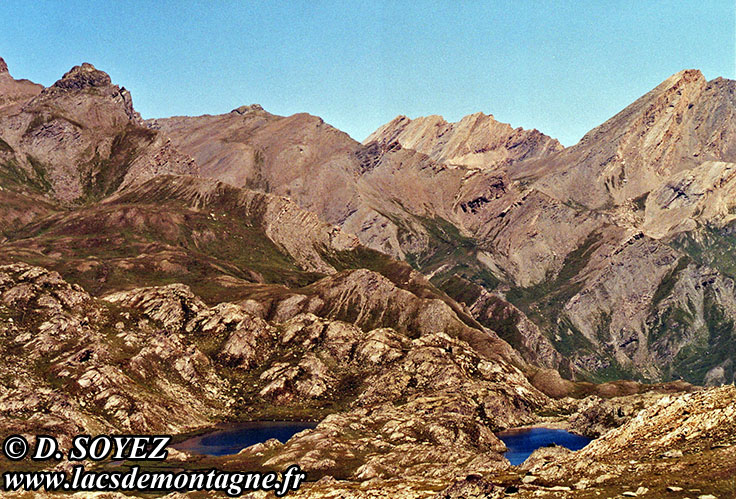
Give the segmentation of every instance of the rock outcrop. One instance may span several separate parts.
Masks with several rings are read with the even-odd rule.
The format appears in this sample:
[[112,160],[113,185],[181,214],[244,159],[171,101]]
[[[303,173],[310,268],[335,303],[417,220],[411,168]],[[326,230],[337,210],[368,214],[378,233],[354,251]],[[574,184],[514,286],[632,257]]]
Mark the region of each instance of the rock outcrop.
[[0,328],[4,361],[2,366],[3,394],[0,398],[0,425],[5,433],[52,433],[69,445],[69,436],[82,433],[126,432],[135,433],[182,432],[220,420],[230,404],[227,383],[216,374],[212,362],[193,344],[170,329],[159,328],[156,323],[138,318],[128,312],[116,312],[106,307],[78,286],[68,284],[56,272],[21,264],[0,266]]
[[16,80],[10,75],[8,67],[4,59],[0,58],[0,116],[16,112],[23,104],[37,95],[42,91],[43,87],[28,80]]

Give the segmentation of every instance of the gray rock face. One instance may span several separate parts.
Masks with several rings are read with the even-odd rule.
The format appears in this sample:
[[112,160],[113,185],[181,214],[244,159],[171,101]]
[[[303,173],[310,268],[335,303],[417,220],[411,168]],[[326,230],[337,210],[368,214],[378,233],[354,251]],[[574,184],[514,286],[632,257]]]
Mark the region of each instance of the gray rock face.
[[[730,474],[735,467],[730,459],[734,451],[732,414],[736,411],[734,388],[730,386],[684,394],[639,400],[643,405],[622,425],[605,433],[581,450],[575,452],[556,446],[537,449],[519,468],[519,474],[490,473],[460,478],[435,497],[488,497],[504,497],[510,492],[519,497],[597,497],[613,493],[627,497],[646,497],[657,493],[664,497],[695,492],[699,496],[728,497]],[[687,476],[680,476],[672,470],[688,468]],[[623,400],[623,410],[633,399]],[[614,398],[612,406],[620,401]]]
[[[507,426],[534,419],[533,411],[548,399],[533,388],[519,370],[498,357],[481,356],[466,343],[442,333],[426,333],[414,340],[389,328],[364,331],[350,324],[302,313],[282,324],[270,324],[234,304],[225,303],[209,308],[185,286],[177,285],[117,292],[100,301],[62,280],[58,274],[26,265],[0,266],[0,300],[4,350],[20,347],[28,354],[9,354],[3,371],[18,381],[3,400],[0,424],[5,428],[19,428],[21,415],[41,406],[54,407],[38,425],[53,425],[61,435],[100,428],[134,431],[182,431],[207,424],[214,418],[221,418],[236,406],[235,398],[254,389],[263,404],[292,405],[310,401],[355,400],[356,407],[373,407],[392,400],[420,397],[416,404],[439,403],[449,411],[464,401],[451,393],[463,388],[475,394],[467,412],[474,415],[476,403],[494,417],[482,423],[481,435],[499,447],[488,426]],[[255,387],[230,385],[232,380],[224,376],[224,367],[257,374]],[[439,425],[434,440],[456,439],[460,436],[444,436]],[[63,387],[51,385],[53,379],[67,379]]]
[[[164,323],[190,337],[208,338],[214,362],[252,374],[253,385],[234,386],[236,399],[242,395],[252,409],[260,404],[287,407],[327,402],[345,404],[344,410],[325,419],[315,431],[298,435],[284,445],[261,451],[267,467],[295,460],[315,474],[346,473],[346,462],[351,475],[362,480],[396,475],[399,457],[414,475],[423,474],[436,480],[447,480],[462,463],[469,474],[473,469],[498,470],[508,466],[501,456],[504,446],[491,431],[535,421],[535,413],[550,400],[531,386],[521,371],[503,359],[503,351],[478,350],[461,338],[447,335],[462,333],[462,323],[420,322],[414,335],[388,328],[368,329],[302,312],[281,323],[269,323],[253,316],[237,305],[224,303],[208,309],[182,285],[117,292],[104,299],[120,306],[131,306],[151,320]],[[392,285],[385,293],[402,296]],[[346,298],[355,291],[341,291]],[[367,274],[358,274],[364,279],[372,277]],[[255,455],[255,449],[242,455]]]
[[105,301],[139,309],[151,318],[174,330],[180,329],[200,312],[204,311],[207,307],[199,298],[195,296],[187,286],[179,284],[174,284],[169,286],[143,289],[135,293],[125,292],[114,293],[106,296]]
[[[729,428],[734,424],[733,416],[736,412],[736,391],[732,386],[727,386],[679,396],[662,398],[644,409],[624,425],[607,433],[593,442],[577,455],[578,458],[603,460],[605,455],[613,452],[624,454],[617,458],[622,460],[631,458],[641,460],[645,455],[658,456],[673,449],[683,452],[692,452],[705,444],[710,447],[732,441]],[[637,445],[645,441],[649,445]]]

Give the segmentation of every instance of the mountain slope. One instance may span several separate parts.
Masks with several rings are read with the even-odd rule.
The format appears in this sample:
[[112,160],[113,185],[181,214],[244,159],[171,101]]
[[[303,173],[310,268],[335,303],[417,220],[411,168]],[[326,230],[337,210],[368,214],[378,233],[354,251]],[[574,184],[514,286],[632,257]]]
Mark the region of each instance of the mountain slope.
[[512,177],[519,179],[539,179],[534,186],[563,201],[570,201],[591,208],[619,205],[644,195],[672,176],[692,168],[706,161],[733,161],[736,157],[736,100],[733,93],[736,82],[719,78],[708,82],[698,70],[686,70],[674,75],[603,124],[589,132],[578,144],[544,161],[535,161],[512,167]]
[[[698,487],[722,494],[732,477],[734,392],[724,388],[665,398],[661,392],[694,390],[685,382],[649,386],[621,379],[680,379],[716,384],[734,380],[736,287],[733,277],[733,170],[728,143],[732,124],[704,121],[709,112],[730,120],[729,82],[704,83],[693,71],[676,75],[572,148],[563,150],[555,140],[474,115],[452,125],[435,118],[392,122],[363,146],[311,115],[277,117],[251,105],[225,115],[140,122],[128,93],[87,63],[36,95],[17,94],[8,114],[0,114],[0,355],[0,429],[7,433],[50,433],[67,442],[77,433],[182,433],[231,420],[320,419],[318,426],[283,443],[272,440],[222,458],[177,452],[153,469],[278,470],[297,461],[313,479],[301,492],[308,497],[344,495],[413,497],[520,496],[618,494],[634,482],[650,478],[660,490],[669,465],[696,472]],[[539,423],[562,425],[598,436],[619,425],[578,455],[555,448],[540,449],[521,469],[509,466],[497,430]],[[612,147],[637,166],[630,193],[622,183],[588,204],[579,201],[568,175],[598,186]],[[128,467],[130,463],[94,463],[94,469]],[[563,379],[571,379],[619,380],[597,385]],[[704,157],[684,160],[690,150]]]
[[[383,259],[353,245],[357,243],[407,261],[464,308],[462,313],[511,340],[529,362],[562,370],[569,377],[667,379],[683,376],[695,383],[732,377],[731,354],[703,355],[707,351],[730,352],[728,326],[733,319],[732,263],[725,252],[702,245],[704,238],[726,248],[732,218],[732,82],[720,79],[707,83],[697,70],[677,73],[567,150],[535,131],[515,130],[480,113],[450,125],[437,118],[393,121],[362,145],[312,115],[275,116],[256,106],[245,106],[225,115],[151,120],[143,129],[126,92],[111,84],[108,76],[88,65],[77,67],[5,120],[6,124],[45,119],[55,108],[65,112],[49,129],[54,140],[47,143],[32,133],[7,145],[4,155],[25,174],[8,183],[7,220],[44,194],[48,208],[41,203],[21,221],[6,222],[7,254],[48,266],[58,266],[52,255],[64,254],[67,269],[96,293],[141,282],[155,284],[183,278],[209,300],[221,295],[225,281],[245,297],[262,285],[285,284],[299,289],[341,269],[387,269]],[[50,170],[29,151],[81,158],[86,153],[58,147],[68,136],[75,147],[88,141],[110,145],[109,159],[70,173],[68,162]],[[319,218],[358,239],[333,249],[329,237],[301,238]],[[54,200],[89,200],[107,196],[120,191],[109,200],[72,215],[55,213]],[[147,177],[199,167],[203,175],[249,191],[182,177],[146,182]],[[230,233],[254,241],[258,251],[244,259]],[[315,221],[274,197],[257,198],[253,190],[291,198],[301,209],[315,213]],[[631,166],[629,179],[612,185],[607,172]],[[19,230],[20,225],[45,214],[48,219]],[[223,215],[242,210],[246,224]],[[258,211],[287,213],[264,221]],[[157,220],[162,231],[153,236],[146,227]],[[105,112],[103,120],[89,111],[93,105]],[[576,193],[579,185],[590,185],[590,195]],[[156,269],[145,282],[144,269]],[[107,237],[91,238],[96,230]]]
[[287,199],[239,189],[211,180],[188,176],[159,176],[149,181],[129,188],[103,202],[50,216],[28,225],[3,246],[5,260],[19,258],[54,268],[97,292],[128,286],[174,282],[190,283],[203,291],[211,287],[210,293],[221,293],[239,282],[264,282],[290,284],[305,284],[326,273],[335,273],[334,268],[324,255],[348,252],[356,247],[357,241],[299,208]]
[[[148,125],[171,136],[176,146],[196,159],[202,168],[202,174],[239,185],[288,196],[304,208],[314,211],[323,219],[357,236],[362,244],[409,262],[439,284],[456,274],[492,288],[499,280],[497,268],[490,269],[488,256],[478,239],[469,237],[476,228],[472,215],[491,197],[504,209],[509,187],[505,169],[510,159],[500,164],[495,172],[487,173],[461,166],[448,166],[420,152],[404,148],[396,141],[375,141],[363,146],[314,117],[306,115],[283,117],[271,115],[257,106],[245,106],[225,115],[149,120]],[[473,140],[500,155],[510,158],[524,150],[534,150],[537,156],[559,148],[555,140],[543,138],[544,147],[536,151],[539,133],[515,130],[488,117],[473,120],[486,123],[494,133],[487,134],[482,123],[477,124],[477,131],[469,137],[462,126],[456,136]],[[546,353],[532,357],[550,367],[558,367],[559,363],[547,340],[540,336],[538,343]],[[475,193],[471,186],[482,185],[491,178],[491,192]],[[576,241],[559,236],[569,250],[574,249]]]
[[[167,174],[198,165],[169,145],[163,132],[141,127],[127,94],[90,65],[82,65],[25,104],[19,112],[0,121],[10,157],[26,175],[3,183],[10,194],[43,199],[50,207],[9,228],[0,244],[0,349],[6,361],[1,370],[0,425],[4,431],[49,431],[66,443],[74,433],[179,433],[235,418],[320,418],[341,413],[348,422],[362,411],[393,407],[379,422],[395,415],[416,428],[410,440],[393,442],[381,466],[390,466],[396,454],[410,451],[417,471],[431,467],[444,485],[452,474],[448,465],[462,459],[470,470],[477,450],[488,452],[487,465],[495,470],[509,467],[500,454],[505,449],[491,430],[532,422],[553,402],[527,380],[536,370],[491,329],[476,322],[464,308],[407,265],[361,245],[358,239],[285,197],[193,175]],[[347,461],[300,459],[313,475],[364,476],[378,464],[365,455]],[[450,170],[418,153],[397,151],[414,175],[430,176]],[[369,426],[360,430],[363,439],[377,440],[381,432]],[[84,162],[91,147],[105,159],[97,163]],[[442,463],[426,455],[428,446],[446,457]],[[270,469],[275,462],[257,458],[249,464]],[[352,144],[351,161],[364,152],[362,146]],[[451,393],[465,389],[474,396],[465,400]],[[150,159],[161,158],[161,168],[151,168]],[[320,129],[320,123],[307,116],[306,122]],[[362,157],[357,164],[368,165],[372,157]],[[420,426],[432,422],[428,434]],[[343,135],[326,127],[328,135]],[[28,422],[27,413],[39,414]]]
[[[18,165],[14,149],[2,138],[5,132],[0,131],[0,241],[6,233],[27,223],[34,218],[52,211],[52,203],[45,199],[41,194],[43,187],[38,181],[32,178]],[[0,121],[4,116],[16,114],[24,104],[36,96],[43,90],[43,86],[34,83],[27,80],[17,80],[12,77],[4,60],[0,56]]]
[[444,194],[454,191],[463,175],[431,160],[424,155],[394,147],[364,147],[345,134],[324,123],[320,118],[304,114],[282,117],[269,114],[257,106],[246,106],[221,116],[179,117],[148,121],[149,126],[169,135],[176,147],[193,157],[200,166],[202,175],[235,185],[290,197],[302,207],[315,213],[322,219],[357,235],[363,244],[393,256],[403,257],[408,253],[419,252],[430,245],[431,233],[416,216],[441,217],[451,198],[443,199]]

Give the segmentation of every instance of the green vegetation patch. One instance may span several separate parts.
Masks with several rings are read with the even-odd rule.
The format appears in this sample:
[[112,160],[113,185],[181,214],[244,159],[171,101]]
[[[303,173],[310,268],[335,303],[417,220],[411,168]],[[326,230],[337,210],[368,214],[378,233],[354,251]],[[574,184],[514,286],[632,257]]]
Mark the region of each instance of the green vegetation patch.
[[483,288],[480,286],[456,274],[447,278],[440,284],[440,288],[451,297],[459,303],[463,303],[467,306],[472,306],[482,294]]
[[147,146],[154,140],[156,132],[145,128],[129,124],[121,132],[117,134],[113,140],[109,157],[103,158],[96,151],[93,160],[84,165],[80,165],[79,170],[82,182],[83,195],[80,201],[84,203],[94,202],[111,194],[118,189],[125,177],[131,164],[141,150]]
[[734,321],[717,302],[713,293],[707,291],[704,304],[706,328],[698,338],[679,351],[669,367],[668,379],[683,379],[694,384],[703,384],[708,371],[717,365],[724,365],[726,379],[733,379],[736,360],[736,333],[734,329]]
[[208,302],[231,301],[236,290],[217,281],[221,277],[234,277],[233,282],[282,284],[297,288],[305,286],[323,277],[320,273],[302,271],[288,254],[284,253],[268,238],[260,227],[243,218],[232,216],[217,216],[181,208],[174,203],[163,203],[159,205],[105,205],[89,210],[75,212],[77,216],[63,215],[47,219],[16,234],[16,242],[11,244],[5,256],[12,259],[12,248],[26,262],[55,269],[71,282],[78,283],[91,293],[96,295],[118,289],[169,284],[178,282],[190,285],[195,292]]
[[53,190],[52,186],[48,178],[48,172],[47,168],[43,163],[32,156],[28,154],[26,157],[32,168],[35,174],[35,183],[39,188],[43,192],[49,192]]
[[46,177],[46,170],[39,162],[31,163],[35,175],[28,172],[20,165],[14,157],[0,163],[0,186],[6,188],[20,190],[29,189],[38,193],[45,193],[51,190],[51,186]]
[[[501,280],[476,258],[480,249],[476,241],[461,234],[458,228],[451,223],[439,217],[432,218],[422,217],[414,217],[424,227],[429,237],[426,249],[420,253],[407,255],[406,260],[415,268],[426,274],[433,274],[432,282],[442,287],[442,283],[453,276],[458,275],[489,290],[497,288]],[[400,228],[404,225],[398,220],[393,220]]]
[[660,282],[651,301],[650,307],[650,311],[654,311],[663,300],[670,296],[678,280],[679,275],[692,261],[687,255],[679,259],[674,267],[670,269]]
[[587,265],[592,255],[600,243],[600,236],[596,233],[591,233],[581,245],[567,256],[557,276],[549,278],[536,285],[528,287],[513,287],[506,294],[506,298],[525,313],[548,333],[556,329],[557,319],[561,317],[564,305],[582,288],[582,281],[578,276]]
[[695,262],[701,265],[707,265],[716,269],[727,276],[736,279],[736,254],[733,250],[736,246],[736,221],[722,228],[710,226],[701,227],[696,231],[687,232],[680,235],[671,242],[671,246],[684,252]]

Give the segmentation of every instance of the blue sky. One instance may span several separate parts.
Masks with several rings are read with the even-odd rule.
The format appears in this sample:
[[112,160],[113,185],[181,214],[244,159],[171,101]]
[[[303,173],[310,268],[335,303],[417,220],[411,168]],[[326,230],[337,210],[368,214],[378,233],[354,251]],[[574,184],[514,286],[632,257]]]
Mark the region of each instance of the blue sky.
[[437,113],[452,121],[480,110],[514,126],[534,127],[569,145],[672,74],[684,68],[700,68],[707,78],[736,77],[736,2],[732,1],[494,1],[490,2],[308,1],[269,2],[79,1],[72,2],[4,0],[0,5],[0,56],[5,58],[13,75],[49,85],[74,65],[88,61],[111,75],[114,82],[131,90],[136,109],[146,118],[186,114],[224,113],[243,104],[259,103],[275,114],[306,112],[317,115],[359,140],[400,113],[413,117]]

